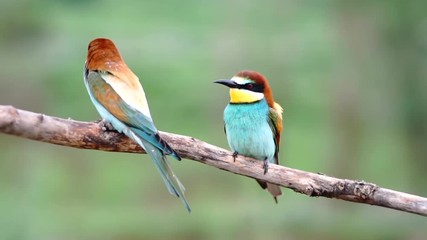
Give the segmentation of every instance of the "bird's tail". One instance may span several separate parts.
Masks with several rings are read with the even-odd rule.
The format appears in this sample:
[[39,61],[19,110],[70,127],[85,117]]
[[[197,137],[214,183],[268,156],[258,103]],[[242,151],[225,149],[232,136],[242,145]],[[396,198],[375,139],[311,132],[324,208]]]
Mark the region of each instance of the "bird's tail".
[[156,140],[159,143],[160,147],[159,149],[166,155],[170,155],[176,159],[180,161],[181,159],[181,158],[175,151],[172,147],[170,147],[168,143],[161,138],[160,137],[158,133],[154,136]]
[[[130,137],[134,140],[145,149],[147,153],[150,157],[157,169],[160,173],[163,180],[168,190],[171,194],[176,196],[180,198],[182,202],[188,211],[191,212],[191,209],[184,195],[185,188],[173,172],[164,152],[150,142],[140,137],[132,131],[130,131]],[[176,155],[180,159],[178,155],[172,150],[174,152],[168,153],[175,157]],[[162,140],[162,144],[167,143]]]
[[267,190],[274,198],[275,202],[278,203],[277,197],[281,195],[282,193],[282,192],[279,185],[273,184],[266,182],[258,180],[257,181],[262,188]]
[[170,147],[168,143],[161,138],[158,133],[147,133],[146,131],[133,127],[129,127],[129,131],[132,132],[131,135],[133,134],[137,136],[140,138],[145,140],[150,144],[159,149],[162,153],[166,155],[170,155],[176,159],[180,161],[181,157],[174,151],[172,147]]

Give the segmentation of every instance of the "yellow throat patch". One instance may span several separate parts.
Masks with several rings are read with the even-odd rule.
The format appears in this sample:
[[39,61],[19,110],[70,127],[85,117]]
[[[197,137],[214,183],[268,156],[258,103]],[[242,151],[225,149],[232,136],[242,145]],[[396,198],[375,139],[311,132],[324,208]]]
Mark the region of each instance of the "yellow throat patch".
[[230,91],[230,102],[233,103],[250,103],[258,101],[264,98],[264,94],[259,92],[254,92],[244,89],[231,88]]

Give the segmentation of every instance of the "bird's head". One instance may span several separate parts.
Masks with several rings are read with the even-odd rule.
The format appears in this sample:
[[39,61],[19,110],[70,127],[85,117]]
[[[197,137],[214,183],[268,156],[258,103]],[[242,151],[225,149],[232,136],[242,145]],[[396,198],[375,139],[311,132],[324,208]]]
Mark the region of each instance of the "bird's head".
[[230,79],[217,80],[215,82],[226,86],[230,88],[230,103],[250,103],[259,101],[265,98],[269,106],[274,106],[274,101],[272,91],[267,80],[264,76],[259,73],[255,71],[244,70],[239,72],[234,76]]
[[86,63],[87,68],[93,70],[98,70],[113,71],[120,67],[124,62],[118,50],[115,45],[111,40],[104,38],[98,38],[91,41],[88,46],[88,51]]

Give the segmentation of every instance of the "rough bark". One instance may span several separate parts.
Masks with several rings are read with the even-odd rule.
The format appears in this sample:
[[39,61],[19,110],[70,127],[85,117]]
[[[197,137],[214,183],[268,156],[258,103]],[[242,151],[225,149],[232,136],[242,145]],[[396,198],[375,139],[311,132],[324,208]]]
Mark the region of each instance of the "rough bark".
[[[164,132],[160,132],[161,137],[167,141],[183,158],[194,160],[230,172],[280,185],[306,195],[311,196],[333,198],[354,202],[380,206],[416,214],[427,216],[427,199],[422,197],[379,187],[374,184],[361,181],[334,178],[321,174],[313,173],[271,164],[267,174],[263,174],[262,162],[239,155],[234,163],[231,152],[191,137]],[[0,106],[0,132],[48,143],[77,148],[121,152],[144,153],[144,150],[124,135],[107,129],[102,122],[84,122],[58,118],[17,109],[11,106]]]

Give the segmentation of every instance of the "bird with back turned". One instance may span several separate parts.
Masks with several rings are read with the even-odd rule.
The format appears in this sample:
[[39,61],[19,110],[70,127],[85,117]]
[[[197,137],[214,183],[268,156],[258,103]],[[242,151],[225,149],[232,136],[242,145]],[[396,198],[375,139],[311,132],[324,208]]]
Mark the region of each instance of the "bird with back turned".
[[169,192],[174,195],[180,198],[189,213],[191,210],[184,195],[185,188],[173,172],[166,155],[170,155],[176,159],[181,160],[180,156],[160,137],[151,117],[144,91],[137,76],[131,71],[124,61],[117,48],[111,40],[103,38],[97,38],[89,43],[84,75],[84,82],[92,102],[99,113],[104,120],[112,125],[115,130],[123,133],[140,145],[148,154],[161,176]]

